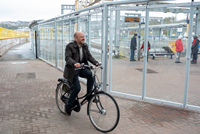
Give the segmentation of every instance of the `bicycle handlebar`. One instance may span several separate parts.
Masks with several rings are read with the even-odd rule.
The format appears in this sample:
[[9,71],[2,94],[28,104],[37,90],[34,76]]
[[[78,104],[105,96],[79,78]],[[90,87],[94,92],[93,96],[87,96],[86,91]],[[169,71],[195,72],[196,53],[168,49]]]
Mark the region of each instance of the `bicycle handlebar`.
[[103,69],[102,65],[103,64],[99,63],[98,62],[99,66],[93,67],[94,66],[84,65],[84,63],[82,63],[80,68],[75,68],[75,70],[84,69],[86,67],[93,70],[95,69],[99,69],[99,68]]

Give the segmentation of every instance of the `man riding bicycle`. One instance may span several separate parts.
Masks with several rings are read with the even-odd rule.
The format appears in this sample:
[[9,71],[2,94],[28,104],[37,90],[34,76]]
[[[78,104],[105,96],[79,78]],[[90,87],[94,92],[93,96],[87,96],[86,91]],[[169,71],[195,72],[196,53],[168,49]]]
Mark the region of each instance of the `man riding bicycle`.
[[88,46],[85,42],[84,44],[85,39],[84,34],[81,32],[78,31],[74,33],[74,39],[76,39],[68,44],[67,45],[65,51],[65,59],[66,63],[64,71],[64,78],[66,79],[73,84],[73,89],[70,96],[68,101],[66,105],[65,103],[65,112],[69,117],[71,114],[72,108],[76,98],[81,89],[80,84],[78,78],[78,76],[82,77],[87,79],[87,93],[88,93],[92,90],[93,86],[92,72],[89,69],[75,70],[75,68],[80,68],[82,63],[88,65],[88,61],[97,66],[98,66],[98,62],[93,58],[88,48]]

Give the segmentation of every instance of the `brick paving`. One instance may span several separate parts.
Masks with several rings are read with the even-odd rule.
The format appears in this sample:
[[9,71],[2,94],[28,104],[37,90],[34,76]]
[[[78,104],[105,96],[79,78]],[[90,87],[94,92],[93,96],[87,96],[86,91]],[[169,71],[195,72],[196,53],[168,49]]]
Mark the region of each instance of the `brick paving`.
[[[80,134],[78,133],[87,134],[96,134],[101,133],[92,126],[86,112],[87,105],[84,105],[79,113],[73,112],[71,116],[69,117],[61,113],[56,106],[55,97],[55,91],[58,78],[62,77],[62,72],[40,60],[33,59],[31,60],[25,59],[27,60],[9,61],[0,61],[0,134]],[[200,134],[200,112],[179,108],[130,99],[115,97],[120,109],[120,120],[117,128],[109,133],[114,134]],[[136,83],[141,83],[142,77],[141,72],[135,70],[137,68],[142,68],[142,63],[140,62],[130,63],[127,59],[118,61],[122,69],[115,68],[112,75],[116,75],[116,70],[118,69],[118,74],[122,73],[124,68],[126,71],[125,75],[129,76],[130,70],[134,70],[132,72],[137,78],[133,79]],[[165,62],[157,60],[157,63],[151,60],[148,64],[148,68],[158,72],[162,70],[166,70],[168,65],[174,65],[167,60]],[[119,80],[114,77],[114,81],[122,82],[126,80],[123,75]],[[179,74],[175,74],[174,77],[181,77],[182,73],[184,76],[184,71],[179,71]],[[81,94],[85,93],[86,85],[81,84],[82,89]],[[174,68],[185,68],[180,64],[176,64]],[[159,76],[156,76],[157,81],[163,83],[166,81],[159,79]],[[11,64],[14,62],[28,62],[25,64]],[[193,72],[198,71],[197,67],[191,66]],[[157,74],[147,74],[147,80],[152,76]],[[171,71],[174,73],[178,72],[168,69],[165,76]],[[197,82],[194,77],[190,77],[191,81]],[[147,81],[147,89],[151,86],[155,86],[155,84],[149,85]],[[162,92],[154,95],[157,96],[162,95]],[[195,90],[193,95],[197,96],[199,91],[195,94]],[[162,67],[163,62],[167,66]],[[138,90],[132,90],[134,94]],[[165,87],[163,86],[164,91],[166,91]],[[117,62],[113,62],[115,66]],[[158,63],[162,62],[162,65]],[[159,64],[156,66],[153,64]],[[157,71],[154,67],[157,67]],[[162,97],[168,97],[167,95]],[[137,84],[133,85],[136,87]],[[126,67],[121,66],[126,65]],[[162,86],[158,84],[157,86]],[[139,87],[135,89],[140,89]]]
[[[22,60],[22,62],[27,62],[27,64],[12,64],[13,61],[0,61],[0,71],[1,69],[0,78],[0,134],[72,134],[77,134],[81,133],[86,134],[95,134],[101,133],[92,126],[86,113],[86,105],[84,105],[79,113],[72,112],[72,116],[69,117],[61,113],[57,108],[55,101],[55,90],[57,82],[57,78],[62,77],[62,72],[40,60]],[[181,109],[150,103],[128,99],[126,99],[115,97],[119,105],[121,114],[119,123],[116,129],[109,133],[118,134],[161,134],[167,134],[171,133],[176,134],[200,134],[200,112]],[[35,73],[35,78],[16,77],[18,73]],[[85,92],[85,85],[81,83],[82,89],[81,95]]]

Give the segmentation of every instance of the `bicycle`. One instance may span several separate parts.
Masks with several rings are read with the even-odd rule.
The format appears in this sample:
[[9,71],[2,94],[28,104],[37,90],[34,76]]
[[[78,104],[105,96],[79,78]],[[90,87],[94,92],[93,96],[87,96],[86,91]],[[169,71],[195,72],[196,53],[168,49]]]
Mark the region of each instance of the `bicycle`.
[[[96,74],[96,73],[99,69],[103,69],[102,65],[100,63],[98,67],[96,67],[90,66],[82,64],[80,68],[77,69],[84,69],[88,68],[93,71],[92,72],[93,76],[94,84],[93,88],[91,92],[81,97],[77,97],[73,106],[72,110],[76,111],[74,112],[78,112],[81,110],[81,106],[88,102],[87,109],[87,115],[89,115],[89,118],[93,126],[98,130],[102,132],[109,132],[115,129],[118,124],[120,116],[120,113],[119,108],[117,103],[113,97],[107,93],[101,90],[101,88],[102,82],[100,82]],[[61,113],[65,114],[65,104],[68,100],[73,89],[73,85],[65,79],[63,78],[59,78],[58,81],[61,83],[57,84],[56,93],[56,103]],[[82,101],[81,102],[78,100],[82,99]]]

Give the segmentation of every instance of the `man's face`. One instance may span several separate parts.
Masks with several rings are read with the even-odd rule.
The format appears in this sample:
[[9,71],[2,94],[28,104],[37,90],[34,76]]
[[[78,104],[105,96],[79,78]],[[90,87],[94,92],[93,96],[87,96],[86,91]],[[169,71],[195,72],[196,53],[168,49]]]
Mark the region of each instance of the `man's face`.
[[134,37],[137,38],[137,36]]
[[75,37],[76,42],[79,44],[84,44],[85,38],[84,34],[80,32],[81,33],[77,33],[77,35]]

